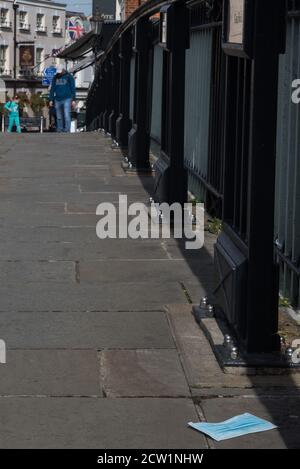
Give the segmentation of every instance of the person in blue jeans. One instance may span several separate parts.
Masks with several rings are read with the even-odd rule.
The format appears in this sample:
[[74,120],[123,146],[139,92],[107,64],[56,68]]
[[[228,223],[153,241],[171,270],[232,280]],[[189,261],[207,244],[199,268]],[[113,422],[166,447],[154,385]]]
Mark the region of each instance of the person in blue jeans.
[[50,101],[49,105],[52,106],[55,104],[57,123],[57,132],[70,132],[71,124],[71,109],[76,106],[76,91],[75,80],[73,76],[65,70],[63,66],[57,66],[57,73],[53,79],[50,91],[49,97]]
[[11,132],[14,126],[16,126],[17,132],[21,133],[20,121],[19,114],[19,100],[18,96],[15,96],[14,98],[6,103],[4,107],[9,113],[9,119],[8,132]]

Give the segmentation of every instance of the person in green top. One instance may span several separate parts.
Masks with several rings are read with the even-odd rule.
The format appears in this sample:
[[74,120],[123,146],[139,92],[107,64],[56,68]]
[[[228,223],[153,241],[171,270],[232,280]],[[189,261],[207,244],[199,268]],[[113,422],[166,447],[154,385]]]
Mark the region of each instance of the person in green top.
[[14,125],[15,125],[18,133],[21,133],[20,121],[19,114],[19,100],[18,96],[15,96],[12,100],[8,101],[5,105],[5,109],[9,112],[9,121],[8,132],[11,132]]

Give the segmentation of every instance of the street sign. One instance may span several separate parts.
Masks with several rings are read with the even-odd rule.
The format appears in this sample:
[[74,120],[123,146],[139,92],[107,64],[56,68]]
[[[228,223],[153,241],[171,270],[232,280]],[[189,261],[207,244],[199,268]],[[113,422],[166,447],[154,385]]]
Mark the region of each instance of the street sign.
[[57,71],[55,67],[53,66],[44,69],[43,73],[43,77],[42,84],[46,86],[50,86],[54,77],[55,76]]
[[249,0],[224,0],[223,31],[223,42],[222,46],[226,54],[236,56],[247,58],[251,58],[253,46],[253,24],[254,2]]
[[227,33],[228,37],[228,42],[243,45],[244,27],[244,8],[245,6],[243,0],[231,0],[230,5],[228,17],[228,26],[227,24],[228,29]]
[[33,45],[19,45],[19,58],[20,66],[23,67],[34,67],[35,63],[34,64],[35,50]]

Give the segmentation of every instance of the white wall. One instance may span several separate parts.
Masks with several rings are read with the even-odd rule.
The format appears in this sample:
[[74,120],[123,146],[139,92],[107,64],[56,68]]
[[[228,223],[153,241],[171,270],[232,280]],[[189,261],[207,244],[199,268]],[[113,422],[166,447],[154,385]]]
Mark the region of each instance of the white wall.
[[[17,42],[35,41],[35,48],[44,48],[44,55],[51,54],[53,49],[58,49],[64,46],[65,42],[65,7],[54,5],[49,0],[49,6],[45,3],[32,2],[29,0],[18,1],[19,7],[19,11],[27,11],[27,18],[26,22],[30,25],[30,30],[26,32],[19,28],[19,13],[17,16]],[[0,1],[0,8],[5,8],[9,10],[9,21],[12,22],[12,29],[0,28],[0,44],[8,45],[7,69],[13,70],[14,61],[13,24],[14,19],[13,0]],[[36,17],[38,12],[44,14],[44,24],[47,29],[46,33],[38,33],[36,25]],[[52,24],[53,16],[60,16],[60,26],[62,30],[61,34],[54,34]],[[45,63],[43,68],[49,66],[57,61],[57,59],[49,58]],[[17,72],[19,72],[19,52],[17,49]]]

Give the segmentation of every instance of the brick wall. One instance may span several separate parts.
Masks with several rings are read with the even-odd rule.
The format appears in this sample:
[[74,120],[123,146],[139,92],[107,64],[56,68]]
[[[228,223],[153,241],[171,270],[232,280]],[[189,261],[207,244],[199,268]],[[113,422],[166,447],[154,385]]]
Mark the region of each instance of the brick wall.
[[123,3],[122,19],[123,21],[129,17],[141,4],[146,2],[148,0],[124,0]]

